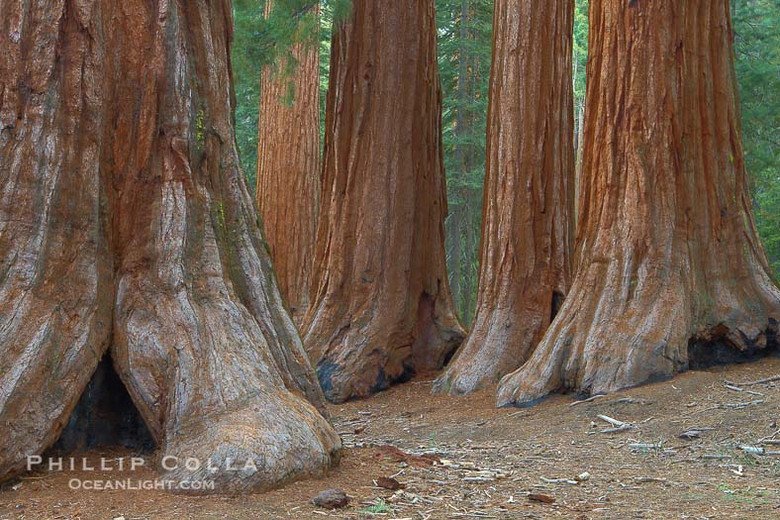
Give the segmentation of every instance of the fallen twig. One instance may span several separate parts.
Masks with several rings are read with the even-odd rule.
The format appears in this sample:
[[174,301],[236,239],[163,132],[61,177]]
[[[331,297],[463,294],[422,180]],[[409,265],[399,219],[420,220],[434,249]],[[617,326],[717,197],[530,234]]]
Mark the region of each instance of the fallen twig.
[[658,450],[662,448],[661,444],[638,443],[632,443],[627,446],[633,450]]
[[655,482],[664,483],[668,482],[666,478],[648,477],[637,477],[633,480],[638,483]]
[[693,428],[688,428],[677,437],[684,439],[692,439],[699,438],[702,433],[715,430],[715,428],[709,427],[691,427]]
[[726,464],[724,465],[720,465],[720,467],[728,469],[731,472],[737,476],[741,477],[745,476],[742,465],[730,464]]
[[724,386],[725,388],[733,391],[742,393],[742,392],[757,396],[764,397],[765,395],[763,393],[745,389],[734,385],[724,381]]
[[541,480],[546,483],[551,484],[561,484],[566,483],[564,484],[576,485],[580,483],[576,480],[573,480],[564,478],[556,479],[551,479],[543,477],[540,477],[540,481]]
[[765,403],[765,400],[761,399],[762,400],[755,400],[746,402],[736,403],[722,403],[717,406],[720,408],[737,409],[741,409],[746,408],[750,406],[757,405]]
[[773,382],[780,381],[780,374],[773,376],[759,380],[741,383],[736,383],[729,381],[725,381],[726,384],[739,387],[752,386],[769,383]]
[[772,434],[766,437],[762,438],[757,441],[758,444],[764,443],[771,444],[780,444],[780,441],[777,441],[773,440],[776,436],[780,434],[780,430],[777,430]]
[[759,447],[746,445],[742,445],[738,447],[747,453],[758,455],[780,455],[780,451],[774,450],[767,450],[763,447]]
[[585,399],[576,401],[569,404],[570,407],[578,405],[584,403],[591,402],[602,397],[606,396],[608,394],[597,394]]
[[598,418],[612,425],[615,428],[609,428],[601,431],[601,433],[610,433],[629,430],[636,429],[636,425],[614,419],[605,415],[597,415]]

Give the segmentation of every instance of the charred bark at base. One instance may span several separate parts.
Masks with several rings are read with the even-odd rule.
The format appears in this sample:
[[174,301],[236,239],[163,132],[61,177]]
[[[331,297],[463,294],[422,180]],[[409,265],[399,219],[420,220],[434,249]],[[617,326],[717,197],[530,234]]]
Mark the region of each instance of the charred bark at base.
[[607,392],[669,377],[691,366],[690,339],[699,345],[692,354],[697,358],[705,348],[722,350],[724,343],[739,352],[758,352],[774,346],[780,314],[780,290],[772,283],[765,254],[755,232],[743,155],[734,74],[731,24],[728,0],[657,1],[627,3],[621,0],[591,0],[584,162],[577,273],[568,299],[533,355],[521,369],[503,378],[498,391],[498,405],[529,404],[551,392],[573,390],[583,393]]
[[328,423],[307,400],[321,407],[323,398],[294,326],[281,301],[249,193],[239,168],[232,125],[233,103],[229,54],[232,25],[230,1],[204,3],[130,0],[125,2],[60,0],[43,3],[8,3],[0,13],[0,270],[0,422],[5,426],[0,445],[0,480],[20,470],[27,454],[40,454],[58,438],[100,360],[110,348],[115,368],[163,455],[198,458],[224,469],[225,459],[257,461],[258,472],[188,472],[184,467],[165,476],[173,480],[213,480],[217,493],[266,489],[298,477],[320,474],[329,466],[341,442]]
[[494,54],[491,76],[486,175],[483,206],[483,222],[478,303],[472,329],[448,369],[435,383],[434,390],[459,395],[496,383],[503,376],[519,368],[528,357],[546,330],[570,285],[570,267],[573,236],[573,186],[574,178],[572,63],[573,4],[570,0],[542,1],[498,0],[495,5],[494,24]]
[[[262,72],[259,126],[257,186],[256,197],[280,290],[296,322],[300,322],[307,309],[316,235],[316,225],[320,194],[319,87],[319,50],[316,45],[301,44],[294,45],[292,54],[296,64],[291,76],[284,75],[284,71],[268,67]],[[272,2],[266,1],[266,16],[270,13]]]
[[[778,355],[780,351],[780,344],[777,339],[778,323],[770,319],[766,342],[766,346],[754,343],[750,344],[744,349],[738,349],[725,337],[716,336],[705,338],[694,337],[689,340],[688,349],[688,364],[690,370],[700,370],[726,364],[753,362],[772,355]],[[727,335],[728,331],[724,329],[720,331]]]
[[333,37],[330,86],[327,103],[323,187],[315,261],[312,304],[304,325],[306,349],[316,364],[325,395],[334,402],[368,395],[408,377],[412,372],[439,369],[464,336],[454,312],[445,267],[443,220],[446,213],[445,182],[441,160],[440,94],[436,60],[435,23],[433,0],[396,1],[360,0],[354,2],[351,20],[338,27]]

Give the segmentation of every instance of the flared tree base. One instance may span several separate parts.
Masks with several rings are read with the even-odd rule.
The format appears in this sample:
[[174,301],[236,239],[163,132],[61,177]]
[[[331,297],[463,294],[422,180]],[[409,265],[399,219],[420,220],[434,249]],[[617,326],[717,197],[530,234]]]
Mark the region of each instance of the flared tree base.
[[[21,2],[8,6],[10,19],[20,21],[16,38],[0,56],[0,70],[14,72],[2,85],[14,85],[0,100],[0,425],[0,481],[24,470],[27,455],[42,455],[61,435],[99,362],[108,352],[118,375],[159,450],[161,468],[173,481],[212,480],[215,486],[198,490],[219,493],[270,489],[297,478],[323,474],[335,460],[341,445],[337,434],[315,407],[324,408],[324,398],[295,326],[284,308],[255,210],[238,163],[233,127],[229,41],[232,30],[230,2],[67,2],[59,0],[37,5]],[[34,75],[36,92],[22,102],[10,94]],[[183,465],[171,472],[162,461],[172,455]],[[193,470],[183,464],[188,458],[215,471]]]
[[[285,391],[259,399],[247,407],[186,425],[168,441],[159,455],[162,478],[179,483],[205,482],[213,484],[213,488],[203,488],[214,493],[239,493],[265,491],[301,478],[322,476],[338,458],[339,439],[328,423],[308,404]],[[184,486],[179,488],[184,493],[193,486]],[[204,489],[197,489],[200,495]]]
[[575,392],[585,395],[607,393],[673,377],[677,373],[688,370],[691,364],[690,345],[696,345],[695,357],[727,345],[737,352],[749,355],[775,348],[780,318],[780,292],[760,269],[751,282],[738,284],[731,280],[707,281],[708,292],[691,290],[692,285],[677,277],[662,280],[650,276],[637,286],[602,264],[593,264],[585,275],[578,277],[560,313],[528,361],[519,369],[501,379],[497,394],[497,406],[531,406],[552,392]]
[[[330,402],[339,403],[353,399],[364,398],[407,380],[416,374],[436,372],[444,366],[463,340],[465,333],[446,304],[447,312],[441,314],[437,312],[435,299],[425,294],[421,299],[416,313],[408,313],[417,318],[414,322],[408,317],[396,319],[387,315],[365,316],[343,326],[333,326],[335,315],[324,311],[315,320],[306,337],[305,342],[313,359],[318,359],[316,366],[317,374],[325,396]],[[335,329],[341,332],[328,341],[325,331]],[[342,323],[343,319],[334,322]]]
[[463,345],[445,371],[434,383],[433,388],[434,393],[445,393],[455,396],[461,396],[498,383],[503,376],[519,368],[528,357],[535,346],[538,335],[549,322],[549,317],[544,317],[530,309],[515,312],[513,307],[507,311],[488,309],[478,315],[473,328]]

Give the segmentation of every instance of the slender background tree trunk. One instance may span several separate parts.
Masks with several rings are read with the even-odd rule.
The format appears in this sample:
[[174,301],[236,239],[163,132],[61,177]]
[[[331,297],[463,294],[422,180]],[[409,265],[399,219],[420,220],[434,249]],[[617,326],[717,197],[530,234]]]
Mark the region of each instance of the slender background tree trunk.
[[[258,163],[256,196],[280,289],[295,320],[300,321],[306,311],[313,260],[320,187],[319,100],[319,50],[317,45],[300,43],[294,46],[292,56],[295,61],[291,74],[285,74],[284,63],[276,68],[266,67],[262,74],[259,118]],[[273,5],[272,0],[267,0],[265,8],[268,17]]]
[[575,137],[575,165],[574,188],[574,221],[577,222],[579,213],[580,203],[580,185],[582,181],[582,174],[584,155],[584,120],[585,110],[584,105],[577,107],[576,118],[577,123]]
[[[164,476],[172,480],[213,480],[217,492],[266,489],[301,476],[323,473],[341,443],[328,423],[307,400],[322,406],[322,395],[293,324],[282,304],[251,199],[238,166],[232,120],[233,103],[229,54],[232,26],[230,2],[94,1],[56,0],[43,3],[8,2],[0,12],[0,219],[0,423],[4,425],[0,449],[0,480],[22,468],[27,454],[41,453],[56,440],[102,356],[107,352],[163,456],[198,458],[204,465],[193,472],[181,465]],[[227,459],[256,462],[258,472],[231,472],[223,466]],[[211,474],[204,463],[210,459],[221,469]]]
[[356,0],[353,5],[352,19],[335,30],[332,46],[330,89],[328,93],[322,202],[316,251],[312,304],[304,327],[306,348],[315,363],[325,395],[334,401],[366,396],[416,372],[439,369],[464,336],[454,312],[445,267],[443,222],[446,211],[445,182],[442,166],[440,117],[441,97],[437,72],[434,9],[432,0]]
[[498,405],[529,403],[553,391],[574,390],[585,393],[607,392],[669,377],[690,367],[734,360],[777,346],[780,292],[770,279],[767,261],[755,231],[743,158],[734,72],[730,13],[728,0],[655,1],[591,0],[584,160],[579,237],[578,272],[568,299],[542,342],[526,365],[500,382]]
[[486,176],[483,205],[483,223],[478,304],[472,330],[447,371],[436,383],[435,389],[456,394],[466,393],[498,381],[500,377],[518,368],[529,355],[544,333],[568,289],[573,228],[572,222],[574,158],[573,141],[572,46],[573,4],[571,0],[544,1],[499,0],[495,3],[494,24],[494,56],[491,77]]

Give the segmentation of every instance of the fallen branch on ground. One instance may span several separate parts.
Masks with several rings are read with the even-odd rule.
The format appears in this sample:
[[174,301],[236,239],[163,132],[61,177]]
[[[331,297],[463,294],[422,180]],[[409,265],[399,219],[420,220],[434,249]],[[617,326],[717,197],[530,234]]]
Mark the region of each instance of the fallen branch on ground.
[[768,444],[780,444],[780,440],[774,440],[775,437],[780,434],[780,430],[777,430],[772,434],[766,437],[762,438],[757,441],[757,444],[765,443]]
[[578,405],[584,403],[591,402],[599,398],[606,396],[606,394],[596,394],[586,399],[575,401],[569,404],[570,407]]
[[767,450],[762,447],[750,446],[746,445],[742,445],[738,447],[745,452],[756,455],[770,455],[768,456],[776,455],[780,455],[780,451],[776,450]]
[[601,433],[610,433],[629,430],[636,429],[636,425],[614,419],[605,415],[597,415],[597,419],[598,418],[612,425],[615,428],[609,428],[601,431]]
[[746,402],[738,403],[722,403],[717,406],[720,408],[737,409],[741,409],[746,408],[753,405],[757,405],[765,403],[765,400],[755,400]]
[[738,386],[736,386],[727,382],[724,382],[724,387],[730,390],[737,392],[742,392],[747,393],[753,395],[764,397],[766,395],[762,393],[750,390],[747,390]]
[[659,450],[662,448],[661,444],[637,443],[632,443],[627,446],[632,450]]
[[667,479],[665,478],[649,477],[637,477],[633,480],[638,483],[657,482],[662,483],[666,483]]
[[766,378],[754,381],[741,383],[737,383],[729,381],[725,381],[726,384],[739,387],[752,386],[769,383],[773,382],[780,381],[780,374]]
[[546,483],[551,484],[566,484],[575,485],[579,484],[579,481],[575,480],[567,479],[563,478],[555,479],[551,479],[543,477],[540,477],[540,481],[541,480]]

